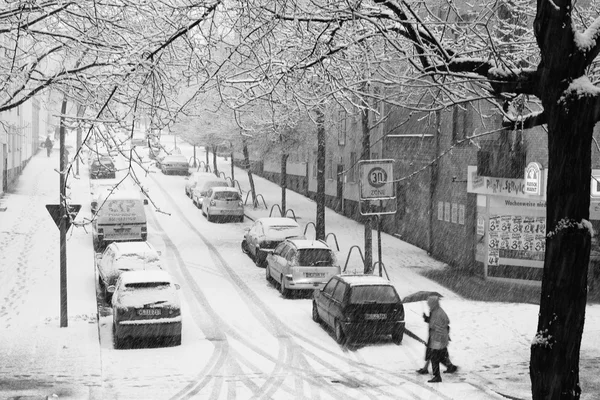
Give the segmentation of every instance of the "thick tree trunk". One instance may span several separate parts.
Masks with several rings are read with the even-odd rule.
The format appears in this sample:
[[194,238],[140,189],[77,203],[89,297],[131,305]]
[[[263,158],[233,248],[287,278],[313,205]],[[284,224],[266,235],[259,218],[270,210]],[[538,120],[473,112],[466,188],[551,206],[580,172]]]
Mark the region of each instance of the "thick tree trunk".
[[205,150],[205,158],[206,172],[208,172],[209,164],[210,166],[209,157],[209,146],[207,145],[204,146]]
[[244,165],[248,175],[252,200],[253,207],[256,207],[257,201],[254,182],[253,179],[253,175],[252,175],[250,162],[249,153],[246,141],[244,136],[242,136],[243,147]]
[[576,49],[570,19],[570,2],[558,2],[560,7],[550,2],[539,2],[534,27],[537,41],[540,47],[542,60],[538,68],[539,78],[538,86],[545,113],[548,119],[548,146],[549,152],[547,194],[546,247],[539,317],[536,335],[531,347],[530,371],[533,400],[571,400],[580,398],[579,373],[579,355],[584,323],[587,292],[587,275],[591,237],[586,225],[589,217],[591,170],[591,147],[595,110],[593,93],[582,95],[581,88],[569,93],[568,86],[572,81],[585,75],[586,64],[585,55]]
[[317,205],[316,214],[316,240],[325,240],[325,181],[326,135],[324,121],[324,115],[321,109],[316,109],[317,119],[317,186],[316,201]]
[[281,157],[281,174],[280,178],[281,194],[281,206],[282,214],[285,215],[286,211],[286,200],[287,178],[287,160],[290,155],[283,153]]
[[214,174],[219,177],[219,173],[217,165],[217,146],[212,146],[213,158],[213,162]]

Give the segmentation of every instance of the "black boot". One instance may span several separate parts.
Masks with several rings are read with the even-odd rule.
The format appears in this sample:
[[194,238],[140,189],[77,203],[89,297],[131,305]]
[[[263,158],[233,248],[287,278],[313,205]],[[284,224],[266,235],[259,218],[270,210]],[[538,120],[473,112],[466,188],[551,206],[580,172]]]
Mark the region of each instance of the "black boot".
[[437,375],[438,376],[434,376],[431,380],[427,381],[430,383],[437,383],[442,382],[441,376]]

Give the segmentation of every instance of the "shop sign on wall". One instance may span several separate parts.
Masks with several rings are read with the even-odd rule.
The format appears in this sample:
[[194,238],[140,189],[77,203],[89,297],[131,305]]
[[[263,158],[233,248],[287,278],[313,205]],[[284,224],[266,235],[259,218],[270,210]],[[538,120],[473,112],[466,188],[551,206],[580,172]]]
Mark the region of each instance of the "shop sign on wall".
[[527,166],[525,170],[525,193],[533,195],[541,195],[542,177],[542,168],[540,163],[534,162],[530,162]]

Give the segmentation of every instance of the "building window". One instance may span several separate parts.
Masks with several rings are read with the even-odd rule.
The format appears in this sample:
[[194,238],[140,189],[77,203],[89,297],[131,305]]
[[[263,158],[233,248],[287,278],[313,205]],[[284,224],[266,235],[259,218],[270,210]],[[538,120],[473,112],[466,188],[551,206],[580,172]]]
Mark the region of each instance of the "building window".
[[458,104],[453,107],[452,130],[452,138],[453,144],[463,140],[472,135],[473,131],[472,125],[473,111],[472,106],[468,103],[464,104]]
[[349,181],[352,182],[356,182],[357,160],[356,152],[351,152],[350,155],[350,159],[349,172],[348,177],[349,175]]
[[338,114],[338,145],[340,146],[344,146],[346,142],[346,128],[347,130],[346,122],[347,116],[345,110],[340,110]]

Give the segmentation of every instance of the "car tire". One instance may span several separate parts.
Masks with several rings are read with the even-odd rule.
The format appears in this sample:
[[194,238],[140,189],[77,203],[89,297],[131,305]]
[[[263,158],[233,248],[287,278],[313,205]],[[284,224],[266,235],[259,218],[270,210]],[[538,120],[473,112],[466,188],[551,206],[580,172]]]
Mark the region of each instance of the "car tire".
[[104,291],[104,283],[100,275],[98,275],[98,281],[100,290]]
[[335,323],[334,328],[335,338],[337,343],[343,346],[347,343],[348,339],[346,335],[343,330],[342,326],[340,322],[336,320]]
[[214,219],[213,218],[210,214],[206,213],[205,214],[203,210],[203,214],[207,215],[206,216],[206,218],[208,222],[213,222]]
[[312,317],[313,321],[320,324],[321,323],[321,319],[318,313],[318,309],[315,301],[313,301],[312,304]]
[[244,215],[243,215],[239,217],[239,222],[242,223],[244,222]]
[[119,337],[116,330],[116,323],[113,319],[113,337],[114,349],[123,349],[124,347],[124,339]]
[[256,249],[255,258],[255,262],[257,266],[261,268],[265,268],[267,264],[266,261],[266,254],[262,251],[260,249]]
[[171,342],[172,346],[180,346],[181,344],[181,334],[177,335],[173,335],[171,338]]
[[282,296],[282,297],[287,298],[288,298],[290,294],[290,290],[286,287],[284,277],[282,274],[280,277],[279,289]]
[[403,339],[404,334],[404,330],[405,329],[401,328],[396,331],[392,333],[392,340],[394,344],[399,345],[401,344]]
[[243,253],[250,255],[247,243],[247,242],[244,238],[241,243],[241,249]]
[[271,275],[270,267],[267,265],[265,268],[265,277],[267,281],[267,282],[272,283],[274,281],[272,276]]

